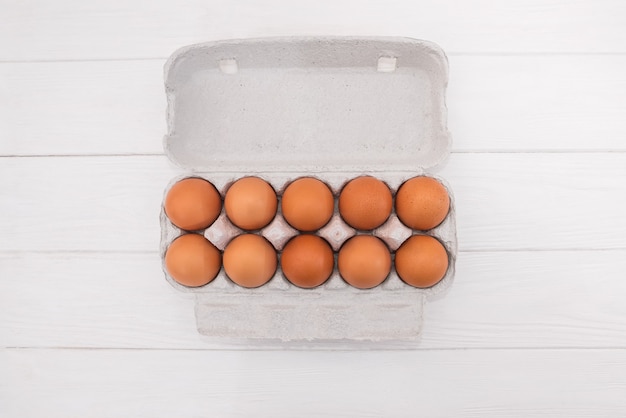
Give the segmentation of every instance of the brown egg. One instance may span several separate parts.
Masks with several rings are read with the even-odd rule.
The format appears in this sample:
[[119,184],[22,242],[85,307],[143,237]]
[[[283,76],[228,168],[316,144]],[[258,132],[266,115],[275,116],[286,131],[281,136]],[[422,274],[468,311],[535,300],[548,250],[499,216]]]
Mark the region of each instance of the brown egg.
[[323,239],[314,235],[298,235],[289,241],[283,250],[281,258],[281,266],[283,273],[288,280],[295,285],[304,288],[314,288],[324,283],[330,276],[333,270],[334,264],[334,258],[332,250],[329,244]]
[[275,192],[271,186],[265,181],[257,177],[244,177],[233,183],[227,191],[225,197],[225,210],[228,217],[233,224],[245,230],[254,230],[259,229],[269,224],[276,214],[278,202]]
[[396,196],[396,212],[400,220],[407,226],[413,229],[424,230],[429,230],[441,224],[447,215],[450,207],[450,200],[446,188],[438,181],[433,178],[424,176],[420,176],[407,180],[399,189]]
[[341,192],[339,199],[339,211],[344,221],[354,228],[362,230],[371,230],[381,225],[386,221],[390,214],[392,209],[392,196],[391,192],[385,183],[373,177],[367,176],[363,176],[352,180],[345,186]]
[[224,269],[229,278],[234,282],[243,287],[249,288],[253,288],[261,286],[269,281],[273,276],[277,267],[277,254],[273,247],[266,239],[261,236],[253,234],[244,234],[236,237],[225,247],[223,258]]
[[221,198],[219,193],[211,183],[201,178],[188,178],[180,181],[173,185],[167,194],[164,205],[165,213],[172,223],[182,229],[192,231],[206,228],[212,224],[217,218],[221,210]]
[[445,275],[449,264],[447,252],[444,247],[437,239],[430,236],[422,235],[415,235],[406,240],[396,252],[395,263],[395,267],[399,277],[408,284],[415,287],[422,288],[431,287],[440,281]]
[[386,245],[379,239],[373,236],[365,235],[358,235],[348,240],[341,248],[338,255],[338,268],[339,272],[345,281],[356,288],[363,289],[367,289],[375,287],[382,283],[389,274],[391,266],[391,255]]
[[195,287],[202,286],[212,281],[217,275],[221,267],[221,255],[218,249],[213,246],[209,241],[202,236],[197,234],[187,234],[179,237],[170,244],[165,255],[165,265],[169,274],[174,280],[183,285],[191,287]]
[[321,181],[313,178],[306,177],[298,179],[291,183],[285,190],[282,197],[281,208],[283,216],[288,223],[295,228],[304,231],[313,231],[318,229],[325,225],[333,215],[334,207],[334,199],[331,191],[327,185]]

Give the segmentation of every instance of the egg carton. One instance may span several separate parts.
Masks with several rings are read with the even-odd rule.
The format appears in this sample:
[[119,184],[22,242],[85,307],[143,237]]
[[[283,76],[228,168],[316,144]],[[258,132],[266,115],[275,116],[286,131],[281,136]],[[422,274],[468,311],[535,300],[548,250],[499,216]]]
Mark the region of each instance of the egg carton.
[[[336,197],[347,180],[369,174],[385,182],[394,194],[405,180],[420,175],[432,175],[435,168],[443,163],[449,153],[451,139],[446,127],[445,89],[447,82],[447,61],[442,51],[433,43],[403,38],[271,38],[267,39],[221,41],[185,47],[173,54],[165,67],[168,131],[164,143],[167,156],[187,172],[172,180],[164,192],[183,177],[201,177],[213,183],[222,195],[237,178],[254,175],[268,181],[280,196],[287,184],[300,177],[315,177],[327,183]],[[448,251],[449,267],[444,279],[431,288],[418,289],[401,282],[394,269],[381,285],[369,290],[355,289],[343,281],[336,268],[328,281],[315,289],[301,289],[285,279],[279,267],[274,277],[261,288],[247,289],[230,282],[222,269],[212,283],[193,289],[176,283],[163,268],[167,279],[178,291],[195,293],[198,332],[221,341],[248,341],[258,345],[303,343],[336,348],[338,343],[369,347],[364,341],[375,343],[375,347],[391,347],[417,341],[421,332],[424,301],[442,295],[453,281],[457,249],[454,197],[446,180],[435,177],[447,188],[451,200],[450,211],[444,222],[431,231],[414,231],[402,224],[394,212],[383,225],[372,231],[356,231],[342,220],[335,205],[335,212],[329,223],[315,233],[328,241],[335,253],[350,236],[369,233],[382,239],[393,252],[412,234],[427,234],[438,238]],[[231,224],[223,211],[211,226],[200,232],[221,251],[233,237],[246,232]],[[256,232],[269,240],[279,253],[288,240],[299,233],[283,219],[280,209],[271,224]],[[161,257],[174,239],[184,233],[170,222],[161,208]]]

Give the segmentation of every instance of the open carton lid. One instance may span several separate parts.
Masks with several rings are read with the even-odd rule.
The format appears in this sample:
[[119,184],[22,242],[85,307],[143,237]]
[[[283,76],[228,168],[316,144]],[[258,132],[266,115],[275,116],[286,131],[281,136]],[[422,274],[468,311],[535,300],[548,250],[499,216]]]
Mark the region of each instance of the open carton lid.
[[175,52],[165,65],[165,80],[168,103],[168,133],[164,139],[164,147],[169,158],[182,168],[202,172],[247,171],[251,172],[298,171],[406,171],[426,170],[440,164],[449,153],[451,141],[446,125],[445,91],[448,77],[447,60],[442,50],[433,43],[405,38],[277,38],[221,41],[188,46]]

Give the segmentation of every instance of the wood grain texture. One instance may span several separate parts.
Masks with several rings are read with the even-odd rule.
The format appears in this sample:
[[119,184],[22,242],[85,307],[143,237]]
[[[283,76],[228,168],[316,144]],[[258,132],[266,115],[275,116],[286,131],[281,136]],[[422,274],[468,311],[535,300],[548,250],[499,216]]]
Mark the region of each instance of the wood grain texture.
[[450,56],[450,80],[447,98],[449,112],[448,125],[453,137],[453,151],[525,151],[626,150],[626,122],[623,116],[626,112],[626,80],[623,75],[626,71],[626,56],[591,56],[587,55],[565,56],[543,55],[539,56]]
[[[445,295],[426,304],[424,326],[419,349],[576,347],[597,348],[615,347],[626,348],[626,307],[622,300],[626,290],[623,273],[626,269],[626,250],[611,251],[491,252],[459,254],[455,283]],[[198,335],[195,328],[194,301],[190,294],[178,292],[167,283],[163,275],[158,254],[97,254],[92,253],[46,254],[25,253],[0,255],[0,274],[7,279],[0,281],[0,332],[2,347],[45,347],[213,349],[226,347]]]
[[495,3],[476,0],[460,3],[453,0],[412,2],[381,0],[371,1],[366,5],[353,0],[328,2],[306,0],[295,3],[273,0],[261,2],[243,2],[187,0],[183,2],[107,0],[85,2],[77,0],[50,3],[44,0],[21,2],[2,0],[0,19],[0,60],[73,60],[80,59],[163,58],[182,45],[216,39],[278,35],[351,35],[359,34],[400,35],[432,40],[440,44],[446,51],[468,53],[536,53],[626,53],[626,39],[623,35],[626,24],[625,6],[621,0],[574,0],[566,2],[555,0],[517,0]]
[[[0,0],[0,357],[0,417],[284,417],[305,416],[552,417],[625,416],[626,407],[626,316],[624,272],[626,268],[626,140],[626,3],[620,0],[512,0],[503,2],[409,1],[393,0],[316,2],[196,0],[96,0],[92,1]],[[219,348],[196,333],[192,296],[175,291],[164,279],[157,251],[159,237],[158,214],[164,186],[180,172],[161,155],[166,120],[162,68],[165,58],[182,45],[219,39],[281,35],[361,35],[402,35],[431,40],[442,46],[450,58],[449,121],[455,152],[440,175],[450,182],[456,197],[460,248],[455,283],[443,297],[427,302],[420,349],[409,351],[256,351]]]
[[556,417],[621,416],[626,408],[625,390],[626,350],[495,350],[400,352],[283,352],[278,356],[271,352],[132,351],[107,350],[5,350],[0,352],[0,361],[7,365],[4,375],[11,384],[5,384],[0,393],[0,409],[4,416],[65,418],[70,417],[250,417],[307,417],[322,416],[345,417],[412,417],[419,415],[434,417]]
[[[621,197],[626,190],[626,153],[559,154],[470,154],[453,154],[440,175],[450,182],[456,200],[459,249],[463,250],[576,249],[605,249],[626,248],[626,219],[623,215],[626,203]],[[94,157],[0,158],[0,226],[5,238],[0,243],[0,251],[153,251],[157,248],[160,235],[158,217],[164,189],[172,177],[181,172],[170,165],[164,156],[135,156],[131,157]]]
[[7,155],[33,154],[47,155],[163,153],[162,139],[166,132],[165,112],[166,102],[162,71],[163,60],[152,61],[72,62],[0,64],[0,94],[7,99],[0,101],[0,153]]
[[[623,76],[626,71],[626,56],[592,56],[586,55],[564,56],[450,56],[450,82],[448,90],[449,128],[453,136],[453,149],[457,151],[508,151],[531,150],[537,151],[626,150],[626,100],[626,81]],[[9,99],[0,102],[0,155],[158,154],[163,152],[161,139],[165,133],[165,97],[162,74],[163,59],[139,61],[115,61],[0,64],[0,93]]]

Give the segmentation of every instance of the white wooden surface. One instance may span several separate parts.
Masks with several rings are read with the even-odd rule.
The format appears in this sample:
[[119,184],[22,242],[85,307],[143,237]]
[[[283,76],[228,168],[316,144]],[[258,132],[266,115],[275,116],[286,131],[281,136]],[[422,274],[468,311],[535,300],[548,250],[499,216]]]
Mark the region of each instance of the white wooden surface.
[[[626,416],[626,125],[626,3],[619,1],[399,1],[267,2],[74,0],[0,1],[0,417],[39,417],[420,416],[605,416]],[[163,279],[158,256],[158,209],[165,184],[180,171],[162,155],[161,138],[165,130],[162,64],[178,46],[201,41],[234,37],[301,34],[400,35],[434,40],[448,52],[450,61],[449,125],[454,137],[454,151],[441,175],[452,184],[457,200],[460,253],[456,280],[448,295],[428,303],[422,340],[418,350],[351,352],[218,350],[195,332],[192,299],[173,290]]]

